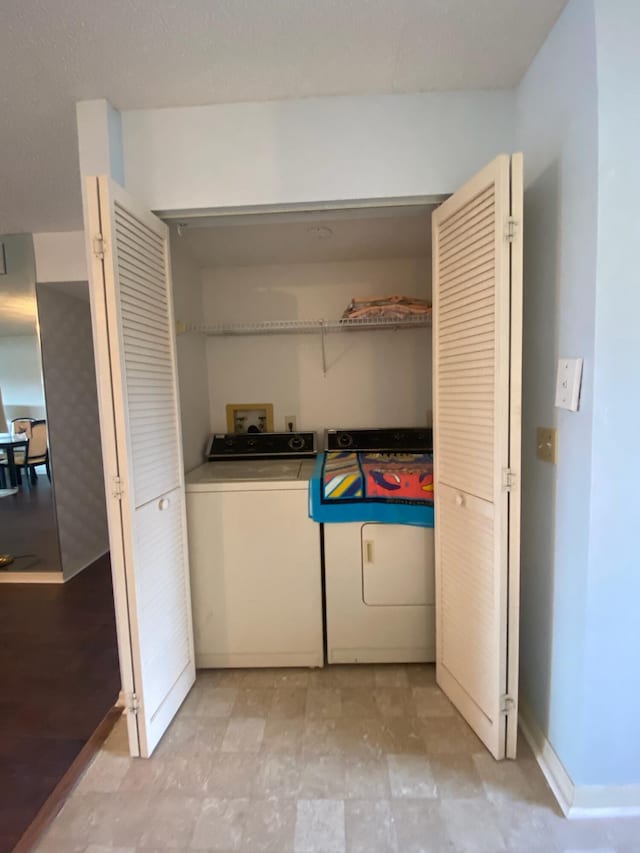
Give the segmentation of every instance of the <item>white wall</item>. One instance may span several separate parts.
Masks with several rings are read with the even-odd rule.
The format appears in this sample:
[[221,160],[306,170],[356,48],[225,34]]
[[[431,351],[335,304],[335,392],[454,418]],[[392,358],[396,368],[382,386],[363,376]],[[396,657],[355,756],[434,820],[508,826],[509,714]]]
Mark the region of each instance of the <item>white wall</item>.
[[[274,428],[283,431],[285,415],[296,415],[297,429],[322,431],[328,427],[371,427],[423,425],[431,405],[431,329],[343,333],[326,336],[328,371],[323,377],[320,336],[313,335],[208,338],[207,349],[211,425],[214,430],[226,431],[225,403],[266,402],[274,403]],[[274,319],[339,319],[352,296],[402,294],[430,297],[430,260],[418,259],[383,260],[222,268],[203,272],[204,322],[250,322]]]
[[134,110],[121,113],[126,189],[154,210],[170,210],[449,193],[499,153],[512,151],[514,140],[514,93],[509,91],[318,98],[273,102],[230,104],[176,109]]
[[33,239],[36,269],[36,279],[38,283],[87,281],[88,275],[83,231],[59,232],[33,233]]
[[599,184],[594,382],[593,437],[591,461],[590,576],[586,617],[587,627],[585,670],[588,674],[582,706],[589,743],[583,771],[591,784],[636,785],[636,805],[640,807],[640,630],[638,619],[640,596],[640,563],[638,552],[640,457],[637,428],[640,421],[639,369],[640,365],[638,246],[640,242],[640,215],[637,200],[640,189],[640,112],[639,105],[640,77],[640,5],[634,0],[595,0],[599,124],[598,133]]
[[6,274],[0,276],[0,386],[7,420],[24,415],[37,418],[45,417],[45,402],[41,366],[40,343],[37,332],[37,318],[34,253],[32,235],[28,234],[4,235],[0,238],[4,248],[6,264]]
[[[568,772],[580,782],[584,733],[580,696],[584,683],[585,623],[590,507],[597,204],[597,93],[594,22],[591,2],[570,1],[519,87],[517,103],[518,146],[524,151],[525,175],[524,364],[523,386],[521,692]],[[557,357],[583,356],[585,363],[580,412],[572,413],[554,408],[554,388]],[[555,426],[558,430],[558,466],[536,460],[535,426]]]
[[[204,338],[193,334],[180,334],[176,342],[181,413],[184,463],[186,472],[202,463],[206,441],[210,431],[206,355],[206,343]],[[171,236],[171,257],[175,319],[189,324],[202,322],[202,287],[200,271],[172,229]]]
[[[518,136],[527,167],[525,202],[525,330],[521,689],[526,701],[575,785],[591,791],[587,798],[638,808],[640,804],[640,685],[636,676],[640,654],[638,545],[640,457],[637,438],[640,398],[637,393],[640,346],[637,324],[640,308],[637,266],[640,217],[635,199],[640,188],[640,113],[634,108],[640,83],[640,55],[637,48],[640,7],[630,0],[571,0],[518,90]],[[584,356],[585,368],[580,412],[574,413],[553,409],[553,381],[557,356]],[[557,469],[535,460],[534,425],[557,425],[559,432],[559,460]]]
[[0,383],[7,420],[23,415],[35,417],[44,417],[45,405],[41,366],[40,344],[37,335],[25,335],[0,337]]
[[41,334],[44,378],[47,400],[48,429],[57,523],[63,575],[66,581],[91,564],[109,549],[93,346],[88,283],[75,281],[72,287],[50,283],[37,285],[38,307]]

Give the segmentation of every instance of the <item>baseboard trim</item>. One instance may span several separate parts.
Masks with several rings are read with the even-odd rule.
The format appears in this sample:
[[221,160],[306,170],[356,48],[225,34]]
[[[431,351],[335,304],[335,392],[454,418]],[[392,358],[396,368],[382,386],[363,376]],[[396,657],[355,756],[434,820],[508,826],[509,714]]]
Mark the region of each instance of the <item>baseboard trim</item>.
[[109,547],[105,550],[101,551],[89,560],[73,570],[71,573],[67,573],[64,568],[64,559],[63,562],[63,568],[64,582],[67,582],[91,566],[97,561],[109,553]]
[[122,714],[122,708],[114,706],[107,713],[90,737],[36,815],[34,819],[13,849],[13,853],[29,853],[33,851],[48,827],[63,806],[65,801],[88,766],[105,741]]
[[573,800],[575,786],[573,782],[534,718],[528,705],[520,695],[519,700],[519,722],[520,728],[533,752],[535,758],[543,773],[563,813],[568,817]]
[[64,580],[62,572],[46,571],[27,571],[23,572],[17,571],[0,571],[0,583],[19,584],[63,584]]
[[526,702],[520,697],[519,723],[521,730],[532,750],[535,758],[564,814],[568,819],[627,817],[640,816],[640,785],[602,786],[576,785],[573,781],[542,731]]
[[262,653],[258,652],[244,653],[219,653],[195,652],[195,664],[197,669],[241,668],[300,667],[318,668],[323,666],[323,655],[320,650],[313,651],[278,653]]

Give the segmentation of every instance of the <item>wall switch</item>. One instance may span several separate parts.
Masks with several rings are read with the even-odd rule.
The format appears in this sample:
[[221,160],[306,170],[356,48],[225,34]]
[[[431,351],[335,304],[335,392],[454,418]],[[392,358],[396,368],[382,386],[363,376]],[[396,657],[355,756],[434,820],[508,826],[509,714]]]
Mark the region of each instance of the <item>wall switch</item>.
[[296,432],[296,415],[286,415],[284,419],[285,423],[285,432]]
[[580,392],[582,375],[583,359],[579,358],[573,359],[559,359],[558,364],[555,404],[556,407],[563,408],[573,411],[577,411],[579,407]]
[[536,455],[537,459],[555,464],[557,463],[557,429],[551,428],[538,427],[536,430]]

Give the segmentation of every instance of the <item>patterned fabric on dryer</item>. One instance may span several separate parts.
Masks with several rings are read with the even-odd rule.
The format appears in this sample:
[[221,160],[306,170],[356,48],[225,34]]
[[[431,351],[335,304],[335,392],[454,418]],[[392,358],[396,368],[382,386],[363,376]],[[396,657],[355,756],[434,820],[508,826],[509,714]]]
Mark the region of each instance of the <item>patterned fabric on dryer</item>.
[[375,521],[433,526],[433,461],[431,453],[375,453],[340,451],[329,451],[319,457],[310,486],[310,516],[315,520],[321,522]]

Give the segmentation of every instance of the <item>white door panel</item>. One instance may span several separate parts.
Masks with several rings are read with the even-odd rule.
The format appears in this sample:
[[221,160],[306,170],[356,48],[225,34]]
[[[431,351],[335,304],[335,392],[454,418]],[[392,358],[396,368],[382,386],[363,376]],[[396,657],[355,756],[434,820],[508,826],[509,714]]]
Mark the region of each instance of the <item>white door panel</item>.
[[149,757],[195,680],[188,564],[182,454],[167,227],[107,178],[87,178],[87,231],[91,262],[91,292],[105,477],[108,488],[108,512],[122,682],[132,708],[127,718],[131,754]]
[[416,526],[366,523],[362,527],[362,557],[363,601],[370,606],[417,605],[434,604],[434,558],[433,529]]
[[494,511],[493,504],[440,483],[440,513],[438,522],[442,527],[440,535],[440,560],[441,582],[439,604],[443,611],[442,628],[439,638],[438,656],[442,665],[456,681],[464,685],[471,700],[481,709],[490,709],[493,699],[492,679],[496,660],[501,655],[496,639],[499,635],[498,612],[494,605],[496,593],[493,568],[494,558]]
[[174,490],[150,501],[137,509],[134,539],[134,558],[136,569],[136,585],[140,634],[144,637],[155,637],[155,642],[141,645],[141,670],[145,691],[145,699],[153,707],[159,707],[185,668],[185,662],[190,661],[190,640],[184,629],[187,615],[184,611],[186,604],[183,580],[174,568],[181,563],[185,545],[182,521],[183,500],[182,491],[179,487]]
[[[436,679],[496,758],[514,757],[517,708],[519,529],[519,487],[511,475],[520,469],[520,393],[522,204],[521,155],[498,157],[442,205],[433,215],[433,259],[434,453],[436,569]],[[512,237],[512,219],[518,220],[519,233]]]

